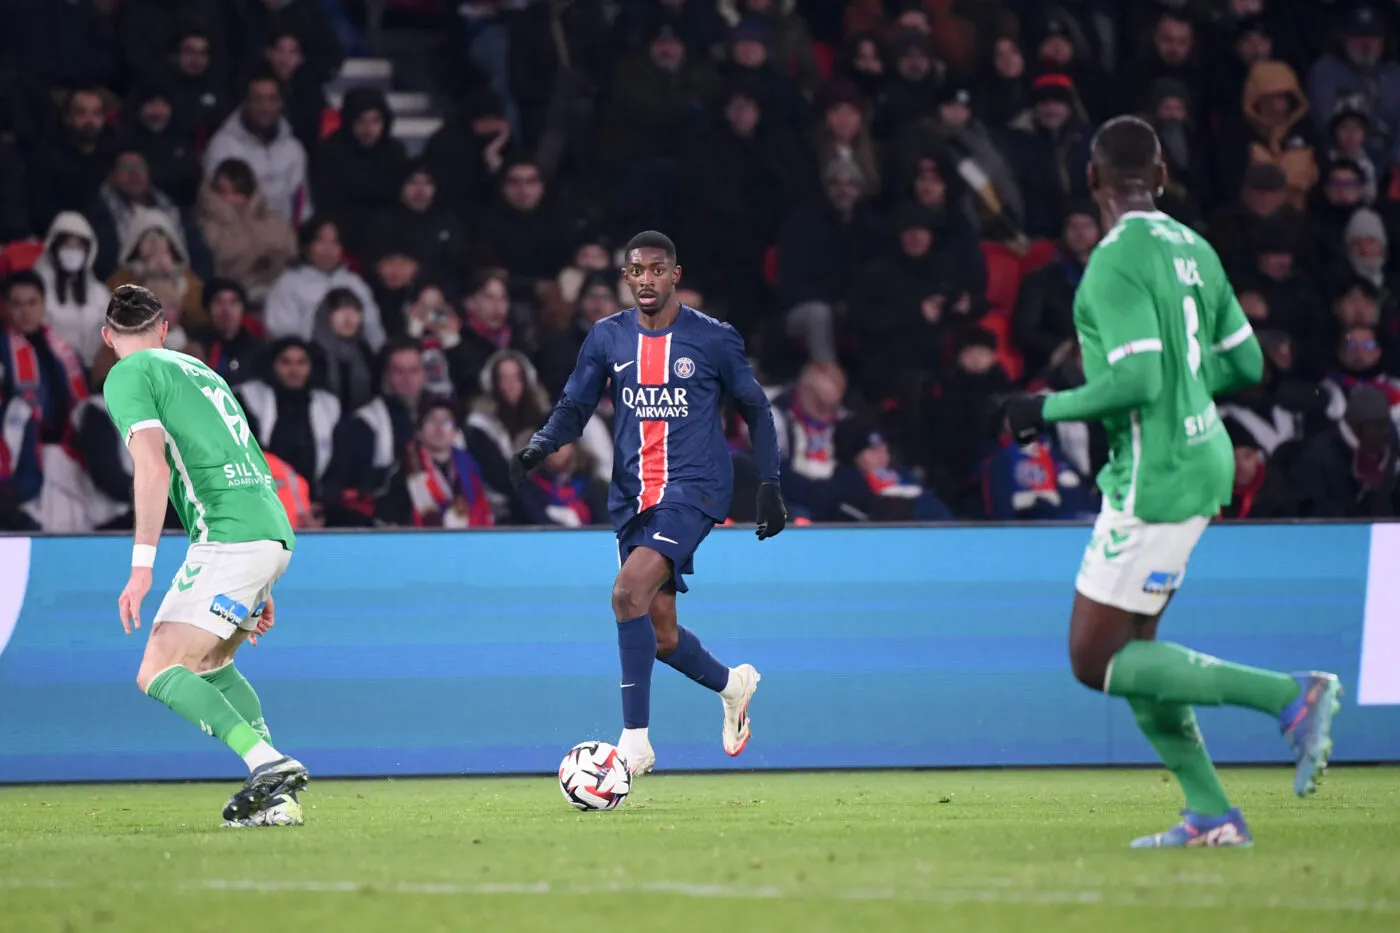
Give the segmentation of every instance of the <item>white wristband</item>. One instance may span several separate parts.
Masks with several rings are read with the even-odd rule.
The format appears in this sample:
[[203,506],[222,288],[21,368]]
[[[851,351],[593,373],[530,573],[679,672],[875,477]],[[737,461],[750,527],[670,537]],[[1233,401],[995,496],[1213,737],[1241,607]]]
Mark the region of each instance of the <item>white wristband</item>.
[[131,566],[136,567],[152,568],[154,564],[157,549],[156,546],[136,544],[133,546]]

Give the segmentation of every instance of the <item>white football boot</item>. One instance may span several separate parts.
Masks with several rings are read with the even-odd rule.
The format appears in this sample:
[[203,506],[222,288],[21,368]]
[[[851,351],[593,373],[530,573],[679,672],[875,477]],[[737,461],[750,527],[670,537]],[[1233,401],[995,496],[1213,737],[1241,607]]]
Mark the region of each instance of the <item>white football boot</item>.
[[269,799],[264,807],[246,818],[240,820],[226,821],[224,825],[228,827],[300,826],[304,824],[304,814],[295,792],[287,792]]
[[653,771],[655,765],[656,757],[650,742],[646,728],[624,729],[616,747],[628,765],[629,773],[634,776]]
[[730,670],[729,681],[721,695],[724,711],[722,739],[725,752],[731,756],[737,756],[743,751],[751,736],[751,725],[748,713],[749,704],[761,678],[755,668],[749,664],[743,664]]

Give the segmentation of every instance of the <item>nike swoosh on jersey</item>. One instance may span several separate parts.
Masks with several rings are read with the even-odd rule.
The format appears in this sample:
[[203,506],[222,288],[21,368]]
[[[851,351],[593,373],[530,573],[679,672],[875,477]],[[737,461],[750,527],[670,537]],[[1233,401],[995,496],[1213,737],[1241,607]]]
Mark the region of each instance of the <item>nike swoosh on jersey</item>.
[[620,372],[635,362],[636,361],[630,360],[625,362],[613,364],[613,369],[615,373]]
[[653,539],[667,543],[678,544],[678,541],[662,535],[658,532],[653,534]]

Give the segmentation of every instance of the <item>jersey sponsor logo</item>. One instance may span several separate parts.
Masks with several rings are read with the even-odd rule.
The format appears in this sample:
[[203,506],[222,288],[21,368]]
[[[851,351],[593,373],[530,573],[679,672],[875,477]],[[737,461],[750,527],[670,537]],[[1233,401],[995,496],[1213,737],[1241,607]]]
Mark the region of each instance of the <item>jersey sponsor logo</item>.
[[632,410],[639,420],[663,420],[688,417],[688,389],[681,387],[674,388],[663,386],[643,386],[635,388],[624,386],[621,391],[622,404]]
[[1219,414],[1215,404],[1212,400],[1202,411],[1187,417],[1183,420],[1184,430],[1188,444],[1198,444],[1210,440],[1221,429]]
[[244,463],[225,463],[222,468],[224,475],[230,487],[264,485],[271,481],[269,477],[259,471],[253,463],[251,461]]
[[674,362],[673,367],[673,371],[678,378],[687,379],[691,377],[695,371],[695,365],[692,359],[685,357],[681,357]]
[[240,625],[249,616],[250,612],[248,608],[227,595],[221,594],[214,597],[209,609],[210,613],[224,621],[236,626]]
[[1152,571],[1148,576],[1142,588],[1143,592],[1155,595],[1167,594],[1178,588],[1179,574],[1157,571]]

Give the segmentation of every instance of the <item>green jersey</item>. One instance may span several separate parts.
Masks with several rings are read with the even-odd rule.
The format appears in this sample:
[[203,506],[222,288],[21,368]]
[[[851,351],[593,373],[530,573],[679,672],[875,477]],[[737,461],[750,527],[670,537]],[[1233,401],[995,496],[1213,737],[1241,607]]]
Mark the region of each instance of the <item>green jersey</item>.
[[148,349],[135,352],[115,363],[102,387],[109,415],[128,445],[134,432],[148,428],[164,429],[166,458],[171,470],[170,497],[193,543],[220,542],[228,543],[273,540],[293,548],[294,535],[261,448],[251,434],[244,411],[224,379],[205,364],[185,354],[165,349]]
[[1138,353],[1162,354],[1162,391],[1154,401],[1138,409],[1104,419],[1110,445],[1110,458],[1097,482],[1111,507],[1148,522],[1175,523],[1199,516],[1212,517],[1231,500],[1234,472],[1233,448],[1219,418],[1210,387],[1216,382],[1217,355],[1251,340],[1252,331],[1214,250],[1198,233],[1157,211],[1126,213],[1095,248],[1074,300],[1074,319],[1082,351],[1085,377],[1091,384],[1121,360]]

